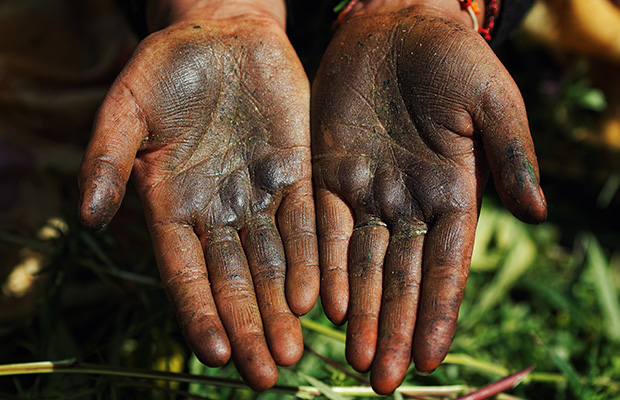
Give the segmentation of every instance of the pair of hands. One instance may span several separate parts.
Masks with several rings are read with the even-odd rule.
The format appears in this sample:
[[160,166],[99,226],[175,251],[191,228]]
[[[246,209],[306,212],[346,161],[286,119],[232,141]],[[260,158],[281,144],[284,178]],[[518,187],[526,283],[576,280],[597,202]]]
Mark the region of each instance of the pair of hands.
[[[177,9],[167,27],[146,38],[111,88],[98,114],[80,173],[82,222],[93,230],[108,224],[120,205],[129,176],[133,176],[143,202],[162,280],[190,347],[204,364],[217,367],[232,358],[244,380],[258,391],[275,385],[278,365],[293,365],[304,352],[299,316],[310,311],[320,292],[326,315],[337,325],[348,320],[346,353],[349,363],[359,371],[371,370],[371,382],[377,393],[391,393],[402,381],[412,357],[418,370],[429,373],[441,363],[451,343],[467,277],[481,196],[490,168],[503,201],[520,219],[537,223],[545,218],[546,207],[538,182],[538,170],[523,103],[515,84],[482,38],[464,23],[458,11],[446,14],[436,7],[410,5],[362,9],[339,29],[325,54],[313,86],[311,111],[309,86],[302,67],[284,32],[283,21],[268,13],[196,13]],[[310,145],[310,114],[312,118],[312,151]]]

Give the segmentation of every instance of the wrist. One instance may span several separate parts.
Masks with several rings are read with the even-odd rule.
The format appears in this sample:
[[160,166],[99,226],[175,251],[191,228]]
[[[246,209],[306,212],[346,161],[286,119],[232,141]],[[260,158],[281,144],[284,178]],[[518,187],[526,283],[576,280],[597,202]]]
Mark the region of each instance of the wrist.
[[239,18],[254,18],[272,21],[285,29],[286,11],[284,0],[148,0],[146,14],[148,29],[152,32],[180,22],[207,20],[215,21]]
[[[339,17],[338,23],[341,23],[352,17],[359,15],[392,12],[407,8],[415,8],[420,14],[440,16],[444,18],[455,22],[460,23],[473,29],[479,27],[483,29],[488,27],[488,15],[487,11],[498,11],[500,0],[491,1],[487,0],[477,0],[477,13],[462,7],[460,0],[354,0],[349,2],[349,6]],[[495,3],[495,10],[486,10],[488,3]]]

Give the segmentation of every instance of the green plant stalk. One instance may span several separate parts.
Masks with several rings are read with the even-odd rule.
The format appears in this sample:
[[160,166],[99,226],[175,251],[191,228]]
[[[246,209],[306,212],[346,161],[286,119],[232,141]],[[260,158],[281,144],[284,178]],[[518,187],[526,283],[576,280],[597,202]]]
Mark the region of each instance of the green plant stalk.
[[509,374],[509,372],[507,368],[488,362],[476,359],[468,355],[464,354],[455,354],[449,353],[444,360],[444,363],[457,365],[466,366],[475,370],[479,372],[495,375],[501,376],[505,376]]
[[[464,366],[473,369],[479,372],[493,375],[504,376],[509,374],[509,370],[502,366],[488,362],[476,359],[466,354],[459,354],[449,353],[443,363]],[[560,383],[566,383],[566,378],[564,375],[545,372],[530,372],[524,380],[524,382]]]
[[302,327],[306,328],[310,330],[324,335],[335,339],[344,343],[346,340],[346,334],[340,331],[331,328],[309,319],[305,317],[300,318]]
[[[33,374],[52,374],[59,373],[90,374],[138,379],[163,380],[187,383],[197,383],[239,389],[251,390],[244,382],[225,378],[218,378],[182,373],[176,373],[160,371],[135,369],[77,362],[73,359],[52,362],[50,361],[40,362],[0,365],[0,376],[9,376]],[[471,390],[467,385],[453,385],[451,386],[403,386],[397,389],[401,394],[410,395],[426,395],[447,396],[454,395]],[[269,391],[292,395],[302,398],[312,398],[322,394],[317,388],[310,386],[294,386],[276,385]],[[370,387],[364,386],[356,387],[330,387],[331,391],[345,397],[365,396],[380,397]]]

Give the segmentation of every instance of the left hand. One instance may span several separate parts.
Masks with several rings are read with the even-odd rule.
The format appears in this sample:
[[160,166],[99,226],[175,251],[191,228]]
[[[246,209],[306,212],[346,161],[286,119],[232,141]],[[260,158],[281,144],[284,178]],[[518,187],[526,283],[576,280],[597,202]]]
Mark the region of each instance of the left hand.
[[354,16],[339,29],[324,56],[313,86],[311,106],[314,168],[317,204],[320,263],[322,274],[321,299],[327,316],[338,325],[348,319],[346,349],[347,361],[358,371],[370,370],[372,387],[379,393],[389,394],[402,382],[412,357],[418,371],[432,372],[446,356],[455,333],[459,307],[466,286],[479,208],[489,168],[503,202],[521,219],[535,223],[546,219],[546,205],[538,181],[538,169],[524,105],[517,87],[485,41],[466,24],[434,7],[418,4],[404,9],[373,10]]

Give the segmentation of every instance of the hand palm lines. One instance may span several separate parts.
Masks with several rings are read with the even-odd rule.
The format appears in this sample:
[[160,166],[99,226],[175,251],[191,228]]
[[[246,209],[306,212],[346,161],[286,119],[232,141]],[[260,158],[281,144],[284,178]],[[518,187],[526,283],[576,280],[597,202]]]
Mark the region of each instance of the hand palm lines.
[[[242,73],[244,67],[238,59],[232,57],[227,61],[218,61],[219,67],[210,77],[193,74],[198,82],[183,86],[183,91],[187,92],[187,86],[197,88],[197,93],[185,93],[181,96],[174,93],[175,83],[164,83],[155,88],[153,98],[179,97],[189,99],[188,103],[178,104],[174,110],[164,105],[165,117],[158,120],[158,112],[153,112],[156,127],[149,138],[149,143],[138,157],[139,162],[152,166],[143,170],[140,179],[148,181],[147,190],[151,191],[160,186],[162,191],[174,196],[185,191],[190,191],[184,198],[189,208],[185,208],[192,218],[209,221],[207,225],[238,223],[250,204],[250,198],[260,197],[250,183],[252,172],[258,162],[268,163],[279,150],[269,143],[268,118],[261,113],[263,107],[248,86],[248,73]],[[213,101],[203,95],[205,91],[219,94]],[[228,204],[236,205],[235,209],[222,213],[220,209]],[[227,199],[221,199],[223,194],[229,194]],[[218,217],[216,213],[229,214]],[[196,191],[197,186],[204,190]]]
[[[333,125],[338,134],[335,142],[328,146],[327,154],[320,154],[316,159],[339,159],[341,168],[347,171],[365,170],[366,179],[354,185],[346,184],[338,191],[357,212],[361,209],[380,218],[390,214],[386,221],[392,225],[405,218],[429,221],[434,211],[433,206],[442,206],[442,200],[457,207],[465,199],[457,199],[451,188],[473,179],[473,144],[470,138],[463,137],[436,123],[431,116],[421,116],[409,107],[401,93],[397,74],[392,67],[396,63],[384,57],[376,73],[369,71],[362,82],[373,82],[360,88],[345,84],[350,94],[343,103],[350,105],[351,113],[342,115]],[[347,148],[345,154],[337,154],[338,148]]]

